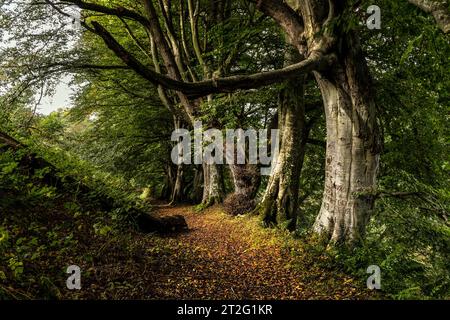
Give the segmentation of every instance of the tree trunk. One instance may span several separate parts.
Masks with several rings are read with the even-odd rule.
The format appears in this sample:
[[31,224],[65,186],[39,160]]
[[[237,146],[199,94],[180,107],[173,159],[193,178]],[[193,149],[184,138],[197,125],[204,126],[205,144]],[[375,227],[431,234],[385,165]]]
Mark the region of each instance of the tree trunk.
[[225,191],[224,193],[224,189],[223,174],[222,169],[219,165],[215,164],[209,164],[203,163],[203,190],[202,205],[206,207],[215,204],[223,202]]
[[165,200],[170,200],[172,196],[174,188],[174,184],[175,180],[174,175],[175,177],[174,170],[174,166],[170,163],[169,163],[165,165],[165,170],[164,168],[165,173],[164,182],[161,192],[160,197],[160,199]]
[[333,243],[352,243],[360,239],[364,232],[374,205],[374,196],[370,194],[375,190],[381,141],[376,116],[376,108],[371,91],[370,77],[367,66],[363,57],[358,39],[355,34],[351,34],[346,37],[341,50],[338,54],[338,61],[331,71],[324,73],[314,73],[322,93],[325,109],[327,128],[327,145],[325,171],[325,185],[321,209],[314,225],[315,231],[326,236]]
[[184,193],[183,194],[184,175],[184,171],[183,164],[178,164],[177,167],[175,182],[173,185],[173,187],[170,200],[170,204],[175,204],[184,200],[185,200]]
[[[267,224],[271,224],[276,223],[286,227],[290,230],[295,229],[297,221],[298,207],[299,180],[305,151],[306,139],[305,113],[304,102],[304,85],[305,77],[301,76],[300,78],[287,81],[280,94],[279,108],[278,112],[281,144],[275,166],[268,183],[267,188],[260,205],[261,212],[263,216],[263,221]],[[292,54],[289,54],[288,61],[293,62]]]
[[260,172],[258,166],[249,164],[230,164],[230,169],[234,186],[234,191],[232,194],[228,195],[224,202],[224,210],[231,215],[237,215],[251,212],[255,209],[256,205],[255,197],[259,187],[261,178]]
[[[176,173],[173,179],[170,200],[170,204],[174,204],[185,200],[184,189],[184,168],[182,163],[176,166]],[[181,117],[173,116],[174,122],[174,129],[177,130],[183,128],[183,124],[180,118]],[[182,148],[178,144],[179,149],[178,152],[180,157],[182,157]]]
[[243,164],[230,164],[230,170],[232,174],[234,189],[234,194],[238,195],[242,195],[252,200],[255,196],[259,186],[261,177],[257,165]]
[[202,186],[203,182],[203,173],[202,166],[197,166],[197,165],[193,168],[194,172],[194,176],[193,178],[192,185],[191,200],[195,203],[200,203],[202,199],[203,194],[203,190]]

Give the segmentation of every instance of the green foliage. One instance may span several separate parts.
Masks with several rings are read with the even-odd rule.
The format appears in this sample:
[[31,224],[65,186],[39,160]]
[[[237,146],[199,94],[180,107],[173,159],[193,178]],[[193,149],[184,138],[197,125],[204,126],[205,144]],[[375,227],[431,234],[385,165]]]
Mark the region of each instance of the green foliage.
[[[56,165],[58,174],[64,185],[56,187],[46,185],[43,181],[44,175],[49,172],[49,167],[35,171],[30,176],[30,170],[20,161],[32,152],[25,148],[14,152],[10,151],[0,152],[0,299],[15,299],[30,298],[30,294],[46,298],[57,298],[61,296],[60,289],[64,283],[65,272],[58,266],[67,266],[75,250],[83,250],[83,237],[96,237],[103,239],[116,235],[118,230],[129,228],[131,222],[129,215],[139,206],[144,209],[137,194],[130,194],[125,191],[126,181],[109,176],[101,181],[102,174],[95,173],[88,165],[59,150],[44,149],[46,158]],[[119,207],[109,212],[99,210],[105,197],[113,199],[113,205]],[[36,152],[40,147],[36,144],[31,148]],[[110,184],[105,186],[106,180]]]

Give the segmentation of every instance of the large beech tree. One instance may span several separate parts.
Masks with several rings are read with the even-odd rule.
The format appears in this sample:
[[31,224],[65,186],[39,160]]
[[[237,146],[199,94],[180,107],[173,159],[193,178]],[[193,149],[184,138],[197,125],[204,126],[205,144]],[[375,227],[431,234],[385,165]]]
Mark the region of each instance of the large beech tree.
[[[230,75],[229,69],[223,67],[224,62],[234,59],[240,53],[232,51],[213,68],[206,62],[198,36],[198,13],[203,1],[187,1],[177,6],[180,17],[178,21],[189,21],[192,52],[182,46],[186,43],[185,34],[174,31],[171,18],[171,9],[175,4],[168,0],[153,1],[143,0],[127,7],[106,5],[103,1],[66,0],[58,2],[49,0],[44,2],[63,15],[65,6],[75,6],[89,12],[105,14],[132,21],[145,29],[154,48],[151,66],[122,45],[107,27],[93,17],[83,20],[83,26],[103,39],[108,48],[129,68],[158,87],[162,101],[168,96],[176,99],[166,103],[176,118],[190,126],[199,115],[201,102],[213,99],[215,94],[228,93],[284,82],[286,86],[280,102],[280,125],[282,139],[279,165],[270,180],[261,207],[270,219],[295,219],[298,194],[298,173],[301,167],[301,145],[305,143],[302,94],[302,87],[305,76],[312,73],[321,91],[326,119],[327,140],[326,145],[325,184],[321,208],[314,225],[314,230],[333,242],[354,242],[360,240],[373,209],[376,191],[376,180],[381,148],[381,136],[378,122],[372,82],[354,21],[358,2],[352,1],[318,0],[256,0],[244,2],[268,16],[283,30],[288,44],[294,48],[297,59],[287,59],[288,63],[283,68],[250,74]],[[418,1],[408,0],[411,4],[432,15],[443,32],[449,33],[449,20],[448,3],[444,1]],[[220,171],[217,166],[204,164],[204,191],[203,202],[208,203],[222,198]],[[204,25],[219,23],[230,10],[231,1],[215,1],[209,3],[215,19],[206,21]],[[199,78],[189,70],[190,64],[185,60],[191,53],[201,70]],[[158,68],[160,56],[163,68]]]

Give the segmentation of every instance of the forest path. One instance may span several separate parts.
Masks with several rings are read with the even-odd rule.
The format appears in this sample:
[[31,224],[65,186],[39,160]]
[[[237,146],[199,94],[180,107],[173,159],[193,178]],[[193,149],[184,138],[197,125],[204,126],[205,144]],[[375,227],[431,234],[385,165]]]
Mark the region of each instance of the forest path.
[[[193,206],[182,206],[172,207],[162,206],[157,209],[158,215],[165,216],[180,214],[184,216],[189,227],[189,232],[163,237],[170,239],[170,246],[176,246],[177,258],[166,261],[167,269],[154,285],[158,296],[168,298],[176,298],[251,299],[356,299],[367,298],[370,294],[359,286],[355,280],[335,270],[326,270],[318,265],[315,257],[308,256],[304,249],[291,247],[286,243],[288,236],[274,230],[260,228],[256,217],[233,217],[225,214],[219,205],[196,213]],[[295,264],[295,261],[301,261],[301,265]]]

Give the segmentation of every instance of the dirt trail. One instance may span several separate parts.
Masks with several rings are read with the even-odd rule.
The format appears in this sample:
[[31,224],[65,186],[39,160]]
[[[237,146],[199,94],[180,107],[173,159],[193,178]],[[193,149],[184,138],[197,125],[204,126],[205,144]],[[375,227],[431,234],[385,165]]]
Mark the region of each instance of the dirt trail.
[[166,215],[183,214],[191,231],[179,235],[168,237],[173,245],[176,243],[178,255],[176,259],[166,261],[166,272],[153,284],[156,295],[162,298],[223,299],[359,299],[368,297],[369,293],[365,290],[357,287],[356,281],[336,271],[324,270],[308,259],[301,268],[294,268],[292,256],[289,249],[274,240],[273,232],[256,227],[255,222],[248,218],[231,217],[224,214],[219,206],[197,213],[189,206],[180,206],[176,207],[158,207],[158,215]]

